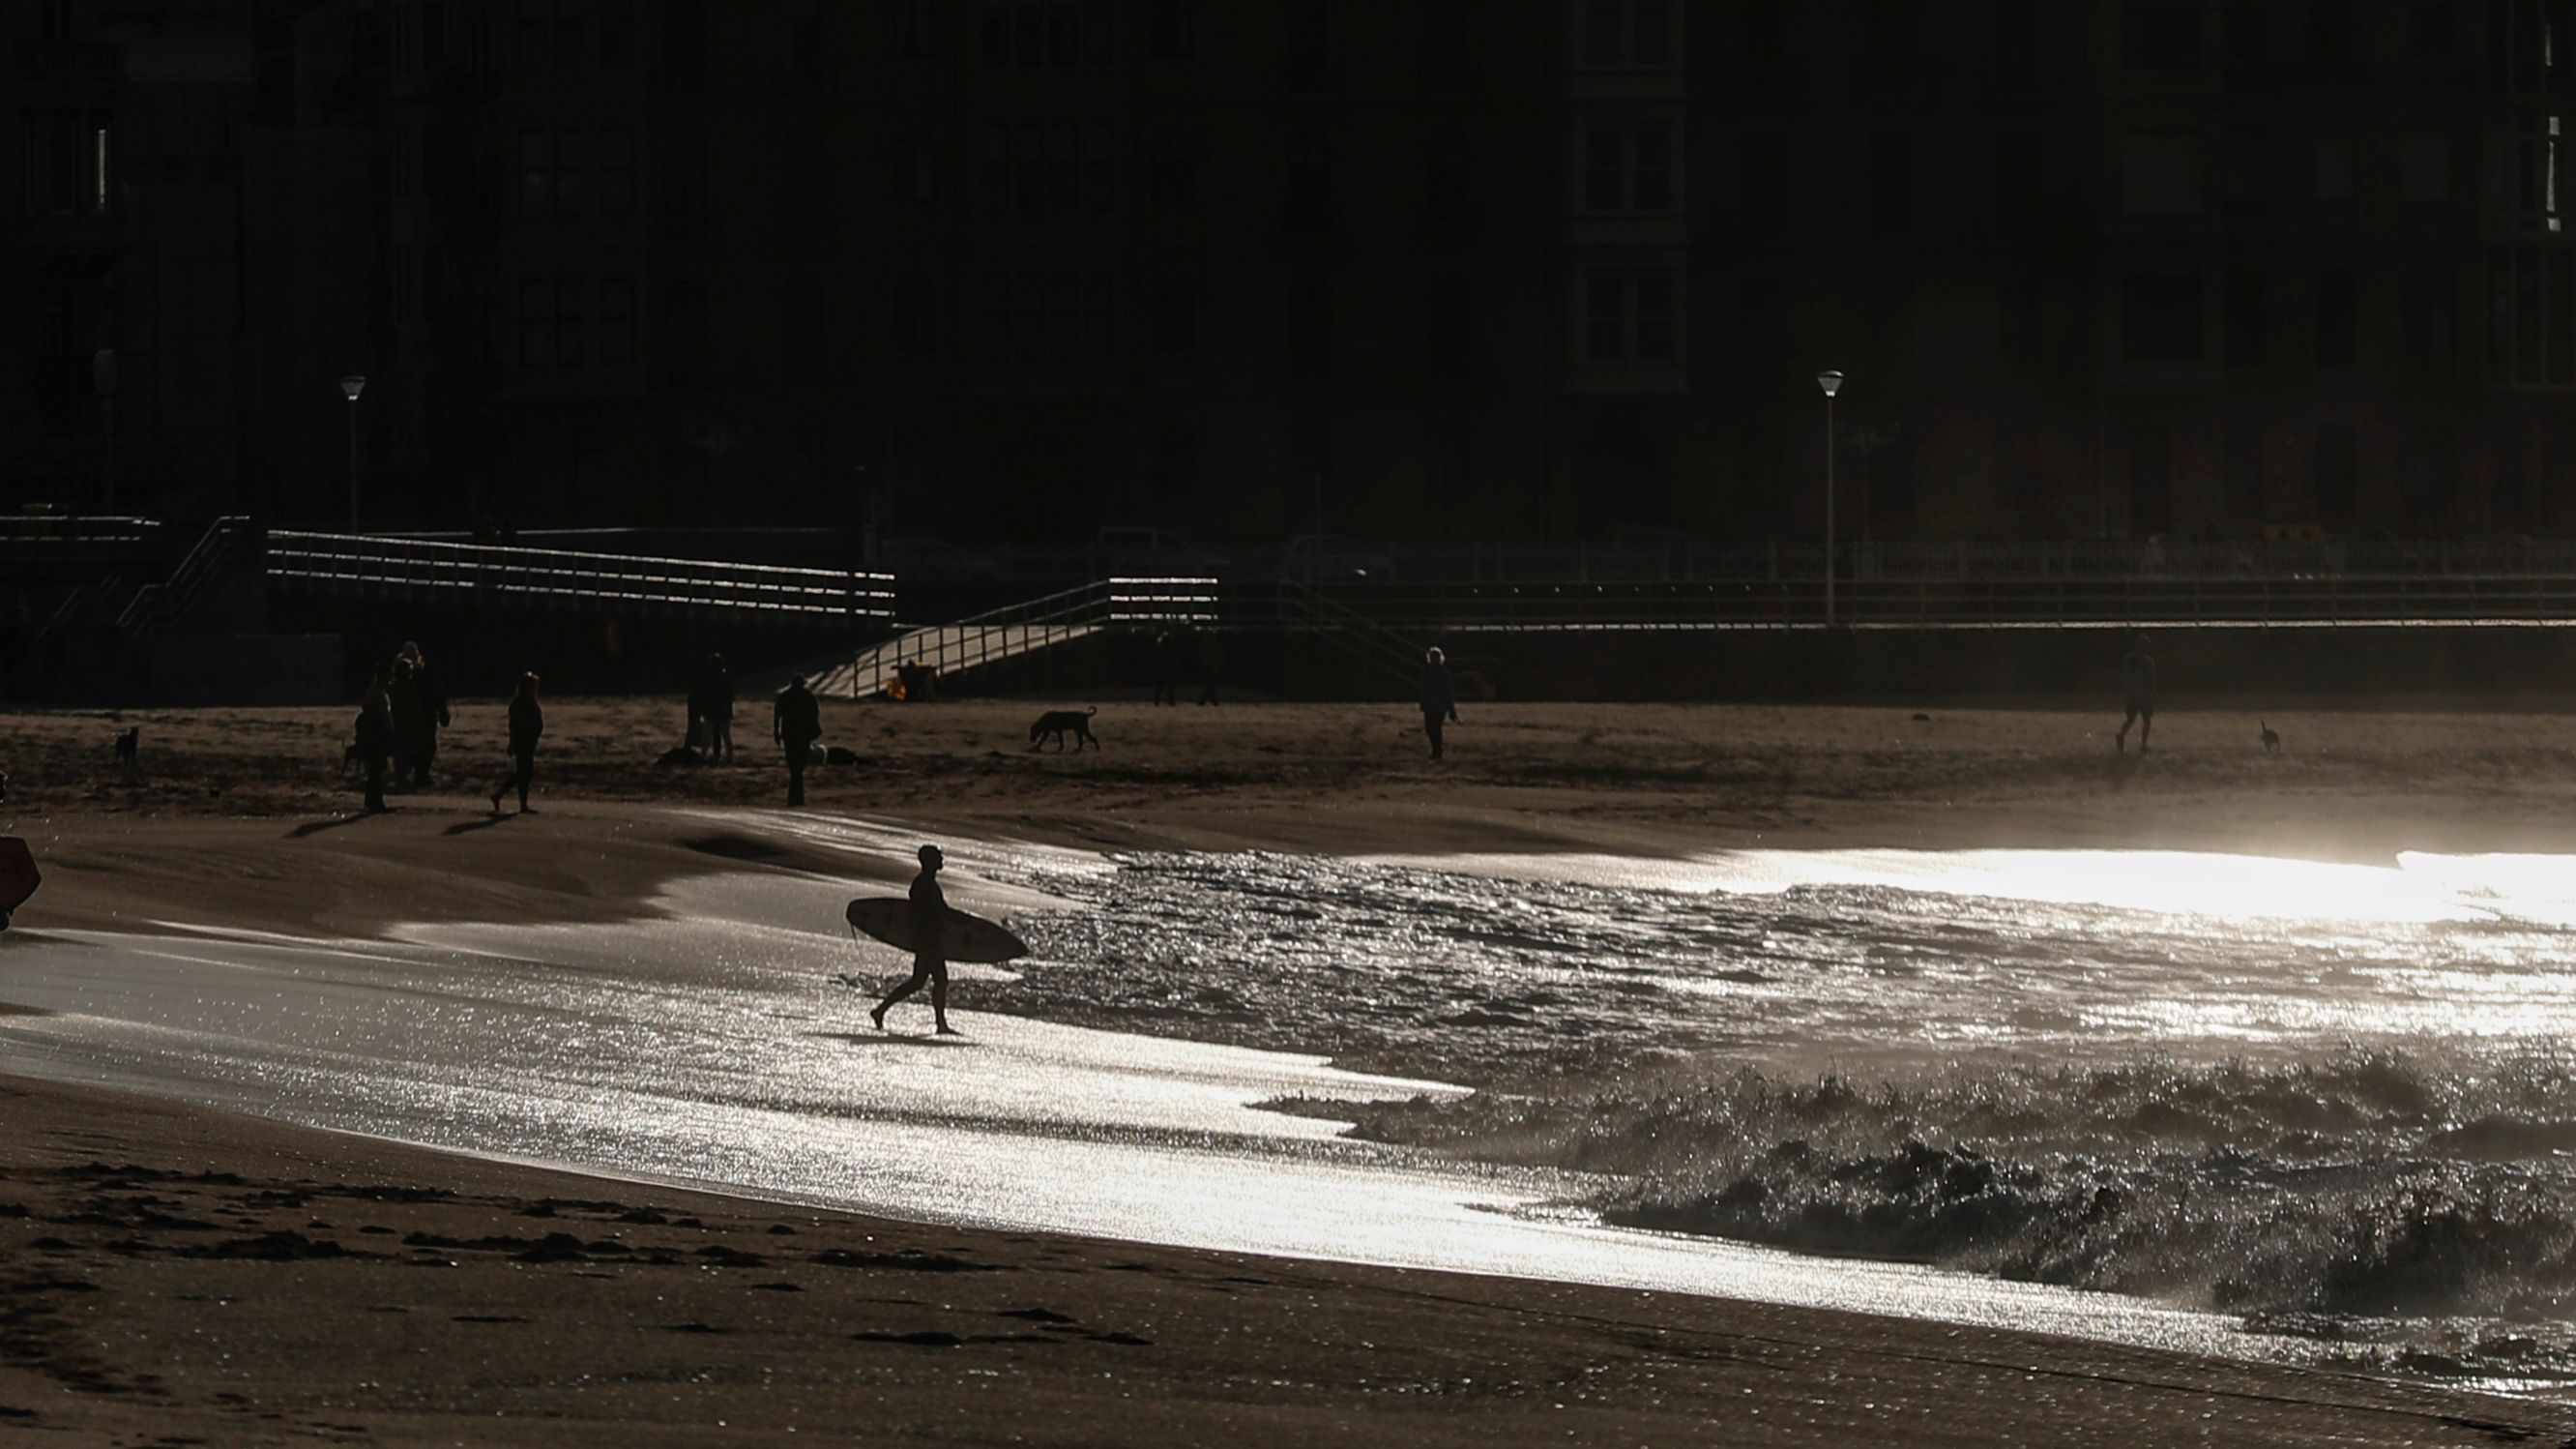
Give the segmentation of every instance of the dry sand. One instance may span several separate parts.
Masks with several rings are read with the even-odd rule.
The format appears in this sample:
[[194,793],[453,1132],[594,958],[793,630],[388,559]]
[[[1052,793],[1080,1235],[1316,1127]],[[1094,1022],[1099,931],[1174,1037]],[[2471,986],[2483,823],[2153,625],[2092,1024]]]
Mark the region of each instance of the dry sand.
[[[2576,1441],[2576,1414],[2547,1406],[2268,1366],[2201,1361],[2086,1343],[1725,1302],[930,1228],[678,1193],[305,1131],[96,1090],[0,1081],[0,1439],[10,1442],[781,1443],[824,1437],[1095,1443],[1340,1441],[1709,1443],[2424,1444]],[[2169,715],[2146,762],[2113,755],[2101,715],[1633,706],[1472,706],[1436,767],[1401,709],[1272,705],[1104,711],[1098,754],[1028,753],[1029,703],[829,708],[828,738],[860,748],[867,765],[815,772],[814,805],[1079,843],[1411,850],[1572,846],[1656,852],[1730,844],[2191,846],[2367,858],[2397,848],[2575,850],[2566,722],[2549,716],[2350,714],[2273,718],[2288,750],[2264,757],[2251,718]],[[656,882],[694,869],[843,869],[666,807],[778,802],[784,773],[766,749],[729,768],[654,768],[677,711],[661,701],[553,704],[535,817],[491,821],[479,792],[498,771],[499,703],[465,703],[443,759],[472,769],[474,791],[404,797],[391,815],[361,818],[338,759],[345,709],[0,715],[0,764],[13,778],[0,826],[33,839],[49,878],[22,925],[248,925],[324,934],[367,931],[392,916],[601,920],[640,911]],[[143,726],[141,762],[116,766],[108,742],[127,723]]]

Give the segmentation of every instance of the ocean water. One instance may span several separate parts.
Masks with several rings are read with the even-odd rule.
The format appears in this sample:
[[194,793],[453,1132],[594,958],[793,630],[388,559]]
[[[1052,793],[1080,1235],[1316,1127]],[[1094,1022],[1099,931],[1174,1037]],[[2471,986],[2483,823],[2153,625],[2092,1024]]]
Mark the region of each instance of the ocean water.
[[[2127,852],[1750,852],[1655,860],[1581,856],[1345,859],[1253,853],[1104,855],[1008,842],[949,841],[952,898],[1013,923],[1037,950],[1030,961],[955,972],[964,1042],[933,1041],[917,1005],[880,1037],[835,972],[898,977],[905,962],[842,931],[843,880],[781,873],[698,876],[669,888],[651,919],[618,926],[409,925],[374,943],[187,929],[162,936],[17,930],[0,939],[0,1000],[48,1014],[0,1016],[0,1061],[408,1140],[940,1220],[1757,1297],[2356,1365],[2557,1394],[2576,1368],[2575,860],[2410,856],[2378,866]],[[918,837],[889,823],[737,811],[709,823],[875,860],[907,860]]]
[[1134,855],[1048,886],[1084,908],[1026,921],[1041,958],[1013,988],[1015,1011],[1326,1054],[1346,1063],[1476,1085],[1475,1095],[1357,1108],[1360,1135],[1490,1162],[1553,1167],[1600,1179],[1583,1200],[1611,1221],[1828,1254],[1899,1260],[2137,1295],[2236,1316],[2255,1331],[2312,1340],[2333,1360],[2526,1388],[2565,1382],[2576,1360],[2576,858],[2408,855],[2381,866],[2152,852],[1740,852],[1659,862],[1583,857],[1346,860],[1272,855]]

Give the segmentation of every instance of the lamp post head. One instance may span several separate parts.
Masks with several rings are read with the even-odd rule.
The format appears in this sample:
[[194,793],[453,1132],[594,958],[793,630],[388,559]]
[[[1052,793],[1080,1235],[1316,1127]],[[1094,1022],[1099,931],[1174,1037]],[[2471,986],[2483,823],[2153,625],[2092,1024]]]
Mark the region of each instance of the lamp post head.
[[362,375],[348,375],[340,379],[340,386],[348,401],[354,404],[359,398],[367,382],[367,378]]
[[1833,398],[1838,392],[1844,380],[1844,374],[1838,370],[1826,370],[1817,374],[1817,381],[1824,395],[1829,399]]

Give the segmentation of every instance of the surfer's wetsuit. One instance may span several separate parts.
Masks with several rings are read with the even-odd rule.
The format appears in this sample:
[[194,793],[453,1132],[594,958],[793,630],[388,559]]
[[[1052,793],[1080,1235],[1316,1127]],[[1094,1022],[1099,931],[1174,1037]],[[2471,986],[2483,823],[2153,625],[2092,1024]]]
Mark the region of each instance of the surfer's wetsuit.
[[944,955],[944,935],[948,909],[934,869],[925,866],[912,884],[909,894],[914,922],[915,958],[913,974],[887,994],[870,1014],[881,1030],[888,1008],[928,985],[938,1033],[952,1033],[945,1015],[947,965]]

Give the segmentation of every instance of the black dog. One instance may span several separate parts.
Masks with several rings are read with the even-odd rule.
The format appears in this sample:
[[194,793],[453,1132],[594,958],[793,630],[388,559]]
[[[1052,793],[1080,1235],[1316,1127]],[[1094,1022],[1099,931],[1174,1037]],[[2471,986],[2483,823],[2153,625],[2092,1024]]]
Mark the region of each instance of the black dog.
[[658,756],[655,763],[660,767],[695,764],[700,763],[700,757],[696,751],[684,744],[671,747]]
[[360,748],[354,741],[344,746],[342,768],[344,772],[359,769],[363,764]]
[[139,746],[139,725],[129,728],[117,736],[114,743],[115,757],[120,763],[130,765],[135,763]]
[[1094,707],[1087,710],[1051,710],[1044,713],[1032,724],[1029,734],[1031,750],[1039,748],[1043,737],[1052,735],[1060,752],[1064,747],[1068,731],[1076,738],[1074,748],[1079,749],[1086,743],[1097,750],[1098,743],[1089,726],[1089,719],[1098,712]]
[[855,751],[841,746],[828,746],[825,750],[825,763],[836,766],[853,766],[860,763],[860,758]]
[[2269,727],[2267,722],[2257,719],[2260,730],[2260,740],[2263,748],[2269,754],[2278,754],[2281,748],[2281,738],[2278,732]]

